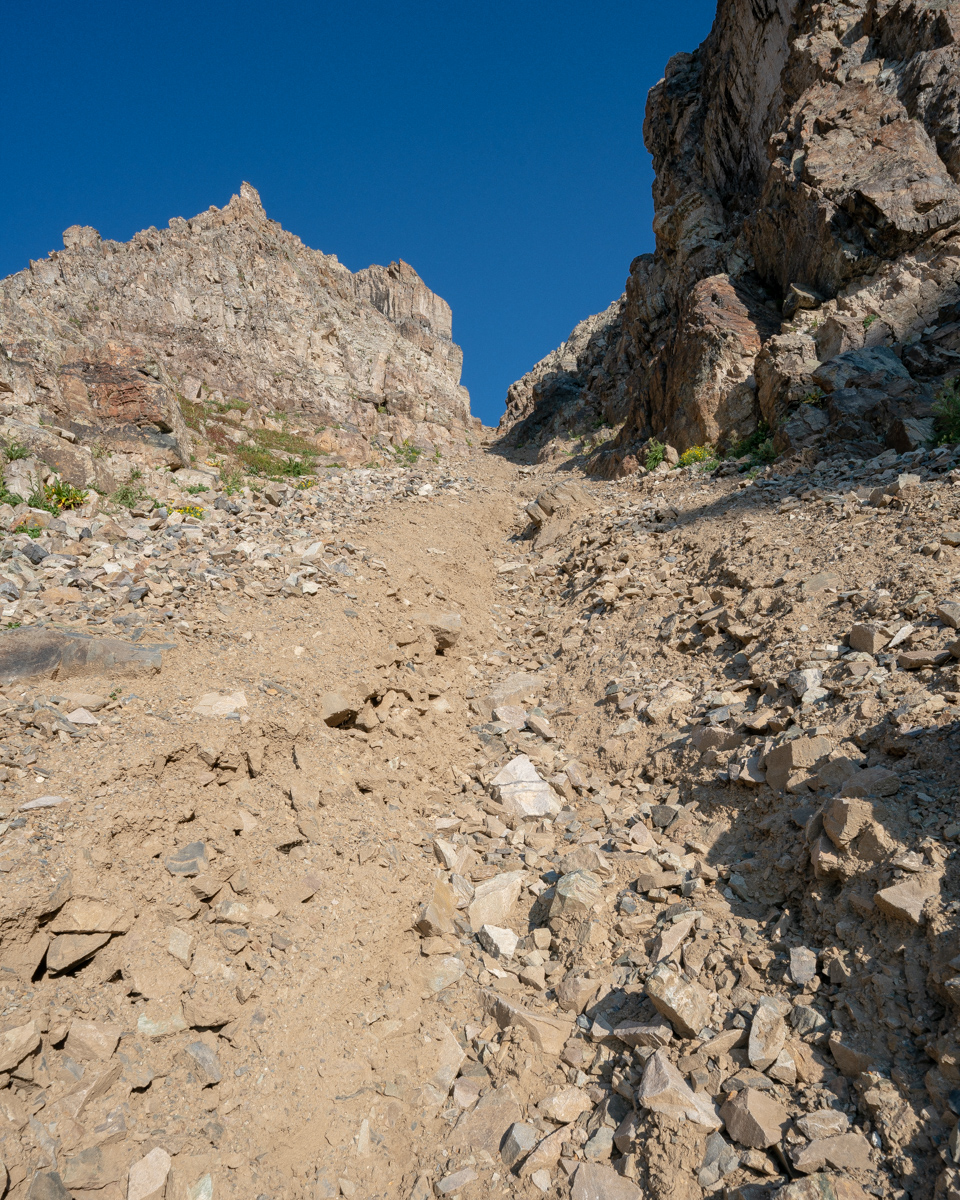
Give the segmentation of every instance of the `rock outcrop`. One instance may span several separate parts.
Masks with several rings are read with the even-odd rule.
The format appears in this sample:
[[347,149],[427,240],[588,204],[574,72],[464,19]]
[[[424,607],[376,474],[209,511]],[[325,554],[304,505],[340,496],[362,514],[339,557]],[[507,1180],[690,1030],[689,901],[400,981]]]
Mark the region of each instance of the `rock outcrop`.
[[343,461],[367,461],[384,445],[434,446],[462,439],[478,425],[469,415],[469,396],[460,383],[462,353],[452,340],[450,307],[403,261],[352,273],[334,257],[309,248],[266,216],[256,189],[246,183],[222,210],[214,207],[189,220],[174,217],[166,230],[146,229],[124,244],[105,240],[91,227],[74,226],[64,232],[64,249],[4,280],[0,288],[0,397],[13,421],[10,432],[78,485],[104,485],[104,456],[117,451],[149,466],[183,466],[192,449],[230,450],[247,445],[257,450],[328,453]]
[[865,3],[801,5],[787,1],[721,0],[712,32],[696,52],[674,55],[648,99],[644,135],[655,166],[655,253],[634,259],[623,297],[604,314],[582,323],[567,343],[511,388],[501,434],[507,444],[535,443],[542,455],[600,420],[621,428],[594,460],[603,474],[629,471],[644,440],[655,437],[681,450],[706,443],[728,449],[766,424],[780,454],[817,442],[829,430],[831,444],[853,457],[868,457],[884,447],[911,450],[932,435],[932,400],[942,379],[960,369],[960,111],[957,98],[957,4]]

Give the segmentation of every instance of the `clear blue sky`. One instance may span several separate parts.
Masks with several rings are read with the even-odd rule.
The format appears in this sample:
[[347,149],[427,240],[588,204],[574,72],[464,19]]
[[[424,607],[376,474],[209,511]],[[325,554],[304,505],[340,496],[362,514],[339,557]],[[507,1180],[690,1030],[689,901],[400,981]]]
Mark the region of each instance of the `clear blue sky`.
[[267,212],[313,247],[335,254],[352,269],[403,257],[453,306],[454,336],[465,350],[464,378],[476,413],[490,424],[500,418],[507,385],[566,337],[575,323],[620,295],[632,256],[652,249],[649,158],[641,142],[645,98],[672,53],[695,48],[710,29],[712,0],[688,0],[670,5],[643,0],[521,0],[462,3],[348,0],[344,2],[169,0],[162,6],[107,0],[94,4],[8,0],[3,21],[4,184],[0,192],[0,276],[61,245],[60,231],[74,223],[91,224],[106,237],[126,240],[137,230],[225,203],[245,178],[260,190]]

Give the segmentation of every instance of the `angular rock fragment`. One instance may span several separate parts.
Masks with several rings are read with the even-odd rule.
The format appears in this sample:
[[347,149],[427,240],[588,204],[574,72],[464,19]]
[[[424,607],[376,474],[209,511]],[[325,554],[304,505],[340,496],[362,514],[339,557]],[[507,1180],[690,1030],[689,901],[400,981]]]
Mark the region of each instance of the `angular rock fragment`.
[[501,1159],[508,1168],[512,1168],[533,1149],[540,1137],[540,1131],[534,1126],[520,1122],[515,1122],[509,1129],[500,1149]]
[[748,1045],[748,1055],[751,1066],[760,1072],[765,1071],[775,1063],[783,1048],[786,1038],[786,1026],[777,1004],[767,997],[761,997],[751,1023]]
[[817,954],[805,946],[790,948],[790,974],[794,983],[802,987],[811,982],[817,973]]
[[10,1072],[29,1054],[36,1050],[40,1044],[40,1033],[35,1022],[31,1021],[13,1028],[0,1035],[0,1072]]
[[145,1156],[132,1165],[129,1172],[127,1192],[127,1200],[162,1200],[166,1190],[166,1183],[172,1161],[170,1155],[160,1147],[156,1147]]
[[208,870],[209,864],[205,846],[203,842],[194,842],[182,847],[163,861],[168,872],[173,876],[190,877],[200,875]]
[[46,963],[48,970],[55,973],[61,973],[89,958],[110,941],[111,936],[108,932],[101,934],[64,934],[54,937],[47,950]]
[[90,899],[75,897],[67,902],[47,928],[54,933],[126,933],[133,923],[134,915],[131,911],[124,912],[112,906]]
[[577,917],[589,912],[598,904],[602,902],[603,894],[602,882],[597,875],[585,870],[577,870],[562,876],[557,882],[550,910],[551,918]]
[[548,1054],[559,1056],[571,1031],[571,1025],[569,1021],[545,1012],[527,1009],[513,1003],[504,997],[487,991],[484,995],[484,1006],[502,1030],[515,1025],[525,1029],[537,1047]]
[[929,875],[913,878],[880,890],[874,896],[874,902],[880,911],[891,917],[917,926],[921,923],[925,905],[940,894],[940,875]]
[[640,1187],[631,1180],[620,1175],[611,1167],[593,1163],[582,1163],[575,1172],[571,1192],[571,1200],[643,1200],[643,1193]]
[[712,1130],[720,1129],[722,1124],[715,1107],[706,1096],[700,1093],[694,1093],[663,1050],[658,1050],[648,1058],[637,1094],[637,1103],[642,1107],[676,1118],[681,1117]]
[[118,1044],[122,1031],[120,1026],[104,1022],[91,1022],[74,1020],[70,1026],[64,1048],[66,1053],[78,1060],[98,1059],[105,1062],[111,1058]]
[[36,628],[22,628],[5,631],[0,636],[0,682],[4,685],[33,678],[63,679],[88,674],[138,677],[158,673],[162,666],[162,656],[159,651],[130,644],[111,638],[97,638]]
[[789,1119],[786,1109],[768,1094],[748,1087],[741,1090],[721,1107],[720,1114],[731,1137],[742,1145],[757,1149],[764,1149],[780,1141]]
[[519,941],[518,935],[511,929],[485,924],[480,929],[478,937],[481,944],[493,957],[507,960],[512,958]]
[[792,1156],[796,1170],[809,1174],[821,1170],[828,1166],[840,1170],[869,1170],[871,1163],[871,1146],[860,1132],[849,1132],[843,1134],[815,1139]]
[[696,1037],[707,1024],[712,1007],[706,991],[698,983],[687,981],[669,967],[662,964],[648,977],[646,991],[655,1007],[673,1026],[677,1033],[685,1037]]
[[463,1113],[450,1137],[451,1149],[477,1153],[484,1152],[492,1158],[498,1154],[508,1131],[516,1124],[522,1122],[522,1113],[515,1096],[509,1086],[505,1085],[487,1092],[473,1108]]
[[538,1105],[539,1110],[552,1121],[561,1124],[568,1124],[576,1120],[581,1113],[589,1111],[594,1107],[594,1103],[581,1088],[571,1086],[547,1095]]
[[467,911],[471,926],[474,930],[478,930],[484,925],[504,926],[519,897],[524,877],[524,871],[503,872],[490,879],[482,881],[475,887],[474,898],[468,907]]

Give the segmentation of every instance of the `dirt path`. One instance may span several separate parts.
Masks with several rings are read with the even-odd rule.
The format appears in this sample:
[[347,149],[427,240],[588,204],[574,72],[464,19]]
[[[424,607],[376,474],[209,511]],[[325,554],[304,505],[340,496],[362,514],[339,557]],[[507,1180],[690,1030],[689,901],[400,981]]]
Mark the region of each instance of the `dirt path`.
[[[943,456],[756,481],[673,472],[605,485],[479,456],[409,472],[354,472],[304,492],[214,509],[193,525],[93,530],[119,569],[143,572],[146,595],[54,600],[50,584],[18,612],[27,627],[96,631],[112,615],[133,645],[163,645],[161,671],[5,686],[0,985],[0,1152],[13,1198],[168,1199],[552,1195],[582,1200],[813,1195],[791,1180],[824,1171],[839,1196],[927,1196],[950,1154],[958,1050],[952,1039],[955,865],[956,656],[950,653],[958,504]],[[33,542],[63,556],[71,533],[54,530]],[[31,538],[7,537],[17,563]]]

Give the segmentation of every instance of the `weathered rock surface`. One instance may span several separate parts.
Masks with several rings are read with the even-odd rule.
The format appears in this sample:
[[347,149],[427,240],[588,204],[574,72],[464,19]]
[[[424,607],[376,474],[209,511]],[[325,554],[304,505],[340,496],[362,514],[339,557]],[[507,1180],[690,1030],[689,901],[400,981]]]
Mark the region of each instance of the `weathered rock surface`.
[[[787,1],[758,8],[740,0],[721,0],[712,32],[698,49],[674,55],[648,98],[643,136],[654,160],[655,254],[642,254],[631,264],[624,295],[606,311],[582,322],[567,341],[510,388],[500,431],[505,445],[536,447],[542,458],[559,457],[576,435],[604,474],[635,472],[644,442],[653,437],[680,450],[708,443],[728,448],[766,423],[778,453],[797,450],[826,436],[861,458],[890,447],[904,453],[932,437],[931,385],[960,365],[958,222],[960,218],[957,58],[950,7],[937,16],[910,5],[829,4],[803,8]],[[600,420],[621,428],[601,449],[592,430]]]
[[[112,490],[111,464],[101,449],[120,451],[149,466],[185,466],[195,442],[226,452],[238,444],[276,450],[270,436],[294,432],[306,447],[352,462],[367,461],[381,444],[438,445],[460,440],[479,425],[470,417],[468,394],[459,384],[462,354],[452,340],[450,309],[404,261],[352,273],[333,256],[310,248],[267,217],[256,190],[246,183],[224,208],[170,221],[168,230],[146,229],[126,243],[103,241],[95,229],[74,227],[64,233],[64,248],[4,281],[0,289],[4,355],[0,361],[0,386],[7,416],[3,433],[20,441],[77,486]],[[41,429],[41,419],[66,435]]]

